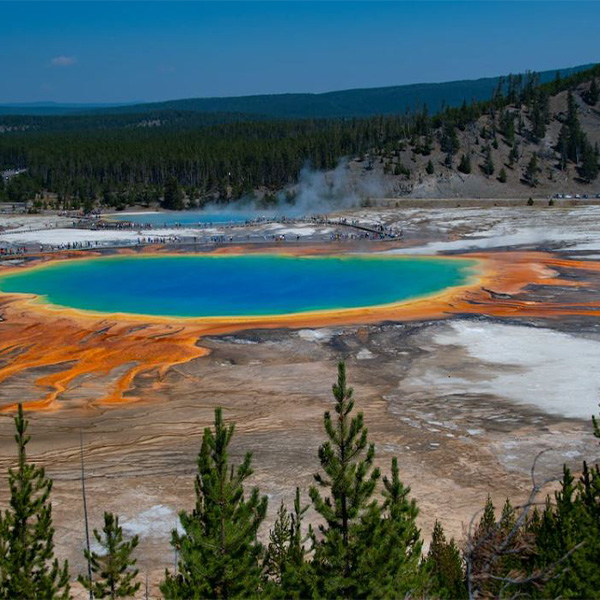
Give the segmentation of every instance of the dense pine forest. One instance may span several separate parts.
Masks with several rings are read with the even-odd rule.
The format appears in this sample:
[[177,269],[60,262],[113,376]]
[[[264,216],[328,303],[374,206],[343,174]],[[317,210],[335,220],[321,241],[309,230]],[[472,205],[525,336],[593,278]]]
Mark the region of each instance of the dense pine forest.
[[[437,174],[466,176],[476,172],[494,182],[516,181],[534,188],[542,178],[551,181],[565,174],[584,185],[597,180],[600,159],[596,132],[586,130],[582,117],[584,109],[594,118],[600,117],[598,106],[600,66],[541,84],[536,73],[499,79],[491,100],[468,102],[431,114],[426,106],[416,112],[364,118],[279,120],[258,118],[234,113],[152,112],[144,114],[100,114],[95,116],[25,117],[7,116],[0,119],[0,169],[25,168],[28,172],[1,184],[0,197],[9,202],[36,200],[35,208],[91,208],[99,203],[114,208],[159,202],[166,208],[197,207],[208,201],[228,202],[251,194],[265,195],[294,184],[306,164],[323,171],[334,168],[342,156],[362,161],[366,170],[380,163],[384,173],[403,182]],[[165,186],[177,186],[176,194],[165,194]],[[566,109],[559,105],[566,93]]]
[[[583,463],[581,472],[575,476],[565,466],[557,492],[539,499],[543,486],[535,481],[534,463],[531,496],[520,506],[507,501],[499,512],[489,498],[481,512],[474,516],[465,540],[447,539],[442,524],[437,520],[426,552],[417,521],[419,508],[401,478],[402,460],[394,457],[385,475],[375,464],[376,446],[369,440],[362,413],[356,411],[352,388],[347,385],[345,364],[340,362],[333,390],[334,408],[324,414],[325,439],[318,451],[319,469],[309,490],[297,489],[293,506],[280,505],[266,544],[258,539],[268,508],[268,498],[257,488],[246,488],[253,473],[251,452],[237,466],[231,463],[228,452],[235,426],[224,422],[221,409],[216,409],[213,428],[205,428],[197,460],[196,505],[180,513],[181,530],[173,530],[171,543],[178,557],[176,569],[166,571],[159,590],[165,598],[516,598],[596,598],[600,588],[600,466]],[[9,472],[10,506],[0,516],[0,596],[7,598],[68,598],[72,574],[67,563],[60,563],[54,556],[51,495],[52,481],[27,458],[28,425],[20,405],[15,421],[18,462]],[[78,582],[96,598],[133,597],[142,586],[135,558],[138,536],[125,540],[118,516],[106,512],[102,529],[94,529],[95,547],[84,550],[88,571],[78,574]],[[317,526],[306,521],[309,505],[315,510]],[[600,423],[593,418],[593,434],[600,439]]]

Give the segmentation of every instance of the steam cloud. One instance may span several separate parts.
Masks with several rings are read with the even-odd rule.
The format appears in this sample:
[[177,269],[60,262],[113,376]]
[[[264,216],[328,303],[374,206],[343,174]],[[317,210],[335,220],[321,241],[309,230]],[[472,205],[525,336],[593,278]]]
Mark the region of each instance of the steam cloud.
[[[323,214],[339,210],[349,209],[358,207],[370,197],[383,197],[390,191],[381,175],[373,171],[352,174],[348,159],[342,159],[333,171],[318,171],[306,166],[301,171],[297,183],[282,190],[275,195],[274,202],[270,204],[265,202],[265,198],[245,198],[239,201],[233,210],[257,213],[264,215],[278,215],[295,216],[315,214]],[[205,206],[205,210],[212,212],[232,212],[231,206],[226,209],[217,205]]]
[[[316,171],[306,167],[301,171],[298,182],[295,187],[294,212],[299,212],[303,214],[329,212],[333,210],[337,210],[357,207],[369,197],[384,196],[386,192],[386,185],[380,176],[374,172],[362,173],[358,176],[352,176],[348,161],[343,159],[334,170],[329,172]],[[286,199],[286,194],[283,192],[278,195],[280,203]]]

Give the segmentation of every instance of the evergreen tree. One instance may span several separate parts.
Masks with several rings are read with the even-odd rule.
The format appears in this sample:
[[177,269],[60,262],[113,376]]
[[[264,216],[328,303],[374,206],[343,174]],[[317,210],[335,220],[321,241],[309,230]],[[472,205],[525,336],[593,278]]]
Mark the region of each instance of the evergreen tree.
[[[535,537],[535,552],[532,568],[542,573],[546,582],[542,593],[542,597],[553,597],[592,598],[597,596],[600,589],[600,571],[597,566],[600,562],[600,465],[595,465],[591,468],[584,462],[581,477],[576,481],[570,470],[564,465],[560,490],[554,493],[554,503],[548,496],[545,508],[540,517],[530,524],[530,529]],[[593,417],[594,435],[600,438],[600,427],[597,420]]]
[[184,534],[173,531],[171,544],[179,551],[178,573],[172,574],[167,571],[165,580],[160,587],[166,598],[224,598],[257,595],[261,585],[261,570],[260,559],[263,549],[257,538],[257,531],[265,517],[267,506],[267,496],[260,497],[258,488],[254,488],[246,500],[243,484],[252,474],[250,453],[246,454],[242,463],[236,468],[229,464],[228,448],[234,432],[234,424],[227,427],[223,424],[222,409],[218,407],[215,411],[214,432],[209,428],[205,428],[198,460],[198,474],[196,478],[196,507],[191,513],[183,511],[179,515]]
[[549,121],[549,100],[547,94],[541,90],[537,90],[533,96],[533,101],[530,116],[532,126],[531,135],[532,139],[537,142],[545,137],[546,133],[546,126]]
[[133,550],[137,547],[139,540],[137,534],[129,541],[123,541],[123,530],[119,525],[118,517],[109,512],[104,512],[104,526],[101,535],[96,528],[93,532],[97,542],[102,548],[102,552],[84,550],[84,556],[90,562],[93,574],[97,577],[79,576],[78,581],[97,598],[111,598],[111,600],[133,596],[139,590],[141,583],[134,581],[140,571],[134,567],[137,561],[132,558]]
[[291,528],[291,516],[288,512],[283,501],[282,501],[277,514],[277,518],[269,535],[269,542],[264,561],[264,567],[267,577],[280,585],[282,576],[287,567],[292,533]]
[[491,147],[488,145],[485,150],[484,157],[484,162],[481,166],[483,173],[488,177],[494,174],[495,166],[493,161]]
[[467,541],[467,548],[465,554],[465,560],[467,567],[467,581],[469,588],[469,596],[496,597],[502,588],[506,588],[506,578],[511,575],[516,577],[516,573],[511,573],[514,563],[526,560],[528,556],[524,551],[516,532],[513,528],[514,524],[512,508],[509,503],[505,504],[500,522],[496,521],[494,506],[489,495],[482,516],[474,532]]
[[410,171],[407,167],[403,165],[401,161],[400,160],[396,163],[394,171],[394,175],[398,176],[403,175],[406,177],[410,177]]
[[433,141],[431,136],[430,135],[426,135],[424,139],[424,142],[419,146],[418,147],[416,151],[419,152],[424,156],[428,156],[431,154],[432,150],[432,145]]
[[176,177],[170,177],[165,185],[162,203],[162,207],[169,210],[182,210],[184,206],[183,203],[183,194],[180,189]]
[[471,172],[471,165],[470,156],[468,153],[462,155],[460,161],[458,168],[459,171],[465,174],[470,174]]
[[519,161],[519,151],[517,143],[514,143],[509,153],[508,160],[509,158],[509,164],[508,162],[509,167],[512,167],[515,163]]
[[548,498],[538,526],[534,531],[536,539],[536,549],[537,559],[534,565],[551,578],[544,591],[545,596],[549,594],[553,597],[557,597],[567,592],[570,597],[573,593],[576,598],[580,594],[574,594],[579,586],[577,581],[581,578],[572,571],[572,565],[561,565],[556,573],[557,566],[575,549],[577,544],[582,538],[577,535],[578,524],[581,514],[576,505],[576,486],[574,478],[565,466],[561,483],[561,489],[555,493],[555,505]]
[[562,84],[560,71],[556,71],[555,76],[555,78],[553,84],[553,93],[556,94],[560,92],[561,90],[561,86]]
[[[333,387],[336,419],[327,411],[324,418],[325,429],[329,439],[319,449],[319,457],[324,473],[314,475],[318,486],[311,487],[310,494],[314,507],[326,522],[319,527],[320,537],[313,533],[313,569],[316,595],[328,597],[365,597],[378,598],[401,597],[418,592],[425,588],[425,572],[419,568],[422,544],[416,522],[418,511],[415,501],[409,498],[410,489],[404,486],[400,480],[397,460],[393,459],[391,477],[385,477],[383,483],[383,505],[372,499],[380,473],[373,465],[374,446],[368,443],[362,413],[352,416],[354,405],[352,388],[347,387],[345,366],[342,362],[338,366],[338,381]],[[327,488],[330,494],[323,498],[318,488]]]
[[429,160],[426,166],[426,170],[427,174],[432,175],[434,172],[434,166],[431,160]]
[[561,161],[564,169],[567,159],[577,164],[580,162],[584,148],[587,143],[587,137],[581,128],[577,112],[577,105],[574,97],[571,91],[569,91],[567,101],[567,115],[560,132],[558,141],[557,148],[561,155]]
[[502,114],[500,121],[500,125],[501,131],[507,144],[511,146],[515,143],[515,138],[514,113],[509,111],[510,110],[505,110]]
[[585,94],[584,98],[587,103],[592,106],[596,105],[600,97],[600,86],[599,86],[596,78],[592,78],[591,84],[587,94]]
[[382,508],[372,503],[359,527],[359,536],[362,546],[357,554],[355,573],[358,597],[383,598],[398,598],[416,596],[426,587],[427,572],[420,567],[422,543],[416,521],[419,512],[415,500],[409,499],[410,489],[400,481],[397,457],[392,459],[391,478],[384,476],[382,493],[384,500]]
[[506,183],[507,179],[507,175],[506,171],[503,166],[500,171],[498,177],[498,181],[502,183]]
[[452,158],[460,148],[460,143],[454,126],[451,121],[445,121],[442,126],[442,130],[440,140],[440,147],[441,151],[447,154]]
[[308,505],[302,506],[300,498],[300,489],[296,488],[293,513],[289,513],[282,502],[277,518],[269,537],[269,543],[264,561],[264,570],[268,581],[265,590],[268,596],[291,598],[304,598],[314,596],[314,579],[310,563],[306,559],[307,551],[304,544],[308,537],[304,537],[302,531],[302,521],[305,513],[308,509]]
[[599,171],[598,157],[590,143],[586,141],[583,149],[581,166],[579,172],[582,178],[588,183],[593,181],[598,177]]
[[[354,406],[353,391],[346,383],[345,363],[339,363],[337,383],[332,387],[335,401],[335,420],[328,410],[324,416],[324,427],[329,439],[319,449],[319,458],[324,474],[317,473],[314,477],[318,486],[310,486],[310,497],[315,509],[326,522],[319,526],[320,539],[313,535],[314,554],[313,558],[318,594],[327,597],[356,597],[359,587],[355,569],[359,558],[357,554],[365,548],[364,532],[361,531],[364,520],[368,515],[372,532],[379,521],[379,508],[372,498],[380,473],[379,469],[373,467],[375,452],[374,446],[368,442],[362,414],[351,415]],[[318,488],[328,489],[330,495],[323,497]]]
[[0,598],[69,598],[69,582],[68,565],[66,561],[61,566],[54,556],[54,529],[52,525],[52,507],[49,499],[52,487],[52,481],[46,477],[44,469],[27,462],[26,447],[31,437],[27,434],[28,422],[24,417],[22,405],[19,404],[15,423],[16,431],[15,438],[18,448],[18,466],[14,469],[9,469],[10,507],[0,517]]
[[458,547],[453,539],[447,542],[442,525],[436,520],[433,531],[429,551],[425,560],[425,568],[429,575],[429,593],[436,597],[454,599],[467,598],[467,592],[462,561]]
[[530,186],[535,187],[537,184],[537,174],[539,173],[540,169],[538,165],[538,158],[536,153],[533,153],[525,171],[524,178],[528,182]]

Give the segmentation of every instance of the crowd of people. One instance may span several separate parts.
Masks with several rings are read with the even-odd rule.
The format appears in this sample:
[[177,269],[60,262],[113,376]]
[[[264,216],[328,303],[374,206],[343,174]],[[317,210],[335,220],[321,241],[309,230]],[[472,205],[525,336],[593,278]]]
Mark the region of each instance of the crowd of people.
[[0,256],[10,256],[21,255],[25,254],[28,250],[26,246],[20,246],[15,245],[15,246],[10,245],[8,246],[0,246]]
[[[13,243],[0,240],[0,256],[9,256],[71,250],[86,250],[110,247],[178,244],[211,245],[231,243],[271,242],[282,243],[293,241],[299,242],[303,236],[300,231],[282,233],[259,231],[236,236],[234,229],[257,227],[274,223],[285,225],[307,225],[335,228],[329,234],[328,241],[356,241],[392,239],[402,237],[402,231],[390,228],[382,224],[365,224],[356,219],[341,218],[332,219],[325,215],[313,215],[305,217],[258,217],[237,222],[218,223],[218,229],[227,231],[227,233],[206,230],[214,228],[214,224],[209,222],[194,225],[178,223],[170,224],[168,229],[181,229],[183,233],[165,235],[156,224],[142,224],[129,221],[119,221],[105,220],[99,213],[73,221],[71,227],[75,229],[125,231],[136,231],[138,235],[134,238],[74,241],[47,244],[41,243]],[[198,230],[198,234],[184,233],[183,228]],[[155,235],[148,235],[147,231],[155,231]],[[49,225],[41,230],[55,228]],[[74,216],[66,213],[61,216]]]

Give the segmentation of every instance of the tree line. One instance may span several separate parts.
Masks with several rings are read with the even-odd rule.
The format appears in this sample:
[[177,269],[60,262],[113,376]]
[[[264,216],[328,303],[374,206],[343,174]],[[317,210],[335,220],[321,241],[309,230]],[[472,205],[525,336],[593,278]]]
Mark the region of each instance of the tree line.
[[[525,142],[538,143],[545,135],[550,120],[549,101],[551,96],[589,82],[589,88],[581,97],[591,107],[598,103],[598,81],[600,65],[541,86],[535,73],[501,79],[491,99],[447,108],[431,116],[426,108],[397,115],[344,119],[251,120],[241,115],[212,115],[177,113],[137,115],[138,125],[131,124],[132,115],[32,117],[29,125],[7,127],[0,135],[0,168],[27,168],[27,173],[0,186],[0,199],[14,202],[32,198],[43,191],[57,194],[57,204],[62,208],[90,207],[97,203],[116,208],[163,200],[166,183],[173,178],[184,192],[185,206],[196,207],[208,200],[227,202],[259,190],[278,190],[295,182],[301,170],[307,163],[317,170],[332,169],[343,156],[363,158],[370,164],[378,156],[390,173],[408,176],[411,172],[397,157],[409,147],[415,154],[430,155],[434,146],[445,154],[445,166],[452,169],[459,154],[458,171],[471,173],[471,148],[462,147],[457,132],[471,131],[481,117],[487,116],[490,124],[477,133],[476,142],[482,144],[484,160],[480,167],[486,176],[494,174],[493,150],[498,148],[499,138],[511,147],[508,169],[519,163],[522,153],[520,146]],[[598,175],[598,148],[591,145],[578,120],[576,103],[571,103],[556,151],[560,168],[573,163],[583,181],[593,181]],[[536,155],[524,176],[525,182],[535,185],[538,168]],[[33,125],[54,118],[55,125],[44,130]],[[433,164],[427,164],[427,173],[433,173]]]
[[[462,544],[447,539],[440,521],[436,521],[427,554],[423,553],[423,538],[417,525],[418,505],[401,479],[398,459],[394,457],[386,475],[375,464],[375,446],[370,442],[362,413],[356,411],[352,388],[347,385],[345,364],[339,363],[337,381],[333,386],[334,408],[324,414],[325,440],[318,449],[320,468],[307,492],[297,488],[292,507],[282,503],[266,544],[259,542],[258,532],[266,516],[268,500],[257,487],[246,489],[252,473],[252,453],[247,453],[239,464],[232,464],[228,449],[236,428],[224,421],[221,408],[216,408],[213,428],[205,428],[197,461],[194,508],[180,513],[181,532],[173,530],[171,543],[178,556],[175,570],[166,570],[159,589],[165,598],[392,598],[407,597],[452,598],[599,598],[600,592],[600,466],[584,465],[578,479],[565,466],[559,490],[540,505],[535,499],[542,487],[534,482],[530,499],[521,506],[513,506],[508,499],[498,515],[489,497]],[[15,419],[18,465],[9,471],[10,505],[0,516],[0,598],[69,598],[70,592],[69,565],[54,558],[51,493],[52,483],[43,470],[28,461],[25,448],[30,438],[21,405]],[[134,553],[140,538],[124,539],[117,515],[105,512],[103,529],[93,533],[101,551],[83,550],[89,569],[77,579],[96,598],[129,598],[141,589]],[[305,522],[309,504],[320,518],[317,529]],[[600,423],[593,418],[594,435],[600,439]]]

